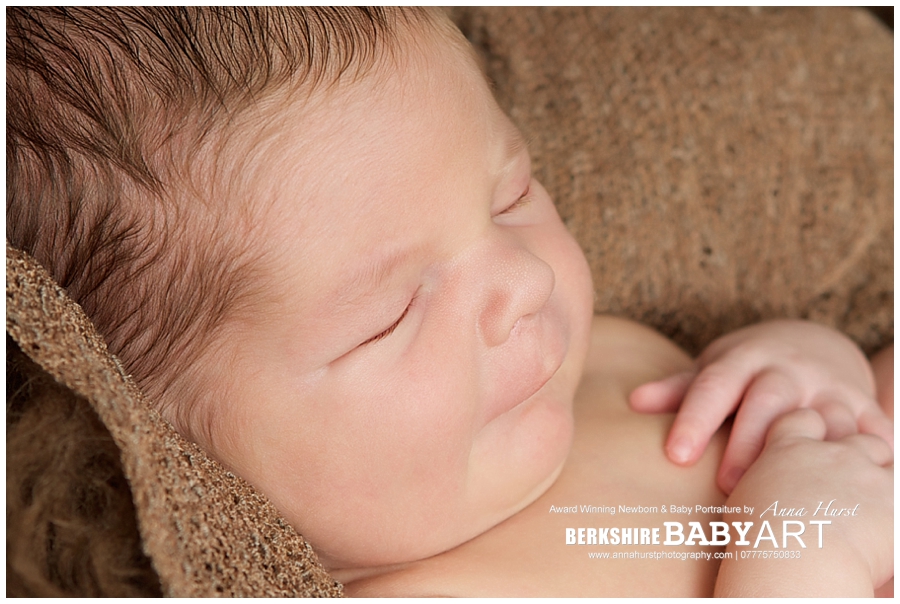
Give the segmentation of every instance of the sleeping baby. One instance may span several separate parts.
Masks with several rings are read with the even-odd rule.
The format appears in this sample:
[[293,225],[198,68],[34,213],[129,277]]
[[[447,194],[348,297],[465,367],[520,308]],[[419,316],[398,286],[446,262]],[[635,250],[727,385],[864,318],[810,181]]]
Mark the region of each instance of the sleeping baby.
[[[316,550],[325,566],[351,595],[667,595],[866,595],[892,579],[892,420],[892,370],[887,362],[877,371],[850,340],[829,328],[794,320],[750,326],[715,341],[696,361],[649,327],[592,313],[593,289],[585,257],[562,223],[548,194],[532,176],[526,140],[496,104],[468,43],[440,11],[406,9],[10,9],[7,19],[8,239],[43,263],[90,316],[114,352],[175,428],[266,495]],[[585,503],[594,513],[572,513]]]

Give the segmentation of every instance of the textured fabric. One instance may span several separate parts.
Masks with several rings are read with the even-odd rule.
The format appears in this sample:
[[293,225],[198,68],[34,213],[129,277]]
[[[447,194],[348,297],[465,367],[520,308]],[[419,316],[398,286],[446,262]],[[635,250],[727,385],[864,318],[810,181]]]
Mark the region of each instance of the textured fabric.
[[[482,56],[500,102],[530,139],[537,175],[554,197],[565,221],[586,251],[596,285],[596,310],[631,317],[657,327],[694,352],[723,332],[766,317],[807,317],[842,329],[869,351],[893,340],[893,43],[891,35],[866,12],[854,9],[468,8],[451,12]],[[122,464],[132,490],[145,553],[150,557],[166,596],[340,595],[340,586],[329,577],[306,542],[285,523],[265,498],[178,436],[146,403],[79,309],[23,254],[7,249],[7,330],[23,351],[61,383],[89,401],[122,451]]]
[[241,480],[205,456],[197,447],[181,438],[146,402],[115,360],[80,309],[29,256],[7,247],[7,331],[26,354],[59,382],[89,400],[121,450],[123,470],[131,486],[145,553],[150,557],[166,595],[177,597],[211,596],[340,596],[342,588],[327,575],[310,546],[285,523],[266,499]]

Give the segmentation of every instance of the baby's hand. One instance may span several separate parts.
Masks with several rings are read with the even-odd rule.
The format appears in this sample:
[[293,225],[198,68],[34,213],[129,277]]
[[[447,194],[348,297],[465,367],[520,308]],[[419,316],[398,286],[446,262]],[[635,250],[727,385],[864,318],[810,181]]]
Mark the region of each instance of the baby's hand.
[[694,370],[642,385],[630,394],[632,408],[641,412],[678,412],[665,448],[671,461],[686,465],[694,463],[704,451],[712,435],[729,415],[737,409],[734,424],[717,477],[718,485],[729,494],[741,476],[761,452],[769,426],[781,415],[795,408],[814,408],[826,421],[828,441],[859,432],[880,436],[893,446],[893,425],[876,402],[874,380],[871,367],[861,351],[850,339],[827,327],[803,321],[772,321],[736,331],[713,342],[696,361]]
[[[832,521],[825,529],[822,550],[808,544],[803,554],[804,561],[792,566],[786,583],[778,586],[779,578],[772,576],[769,586],[782,590],[782,595],[791,595],[795,592],[811,595],[809,587],[835,597],[826,584],[830,581],[852,593],[857,587],[863,592],[882,585],[893,576],[893,484],[892,451],[882,439],[870,435],[854,434],[832,442],[823,442],[826,432],[824,419],[814,411],[805,409],[793,411],[777,419],[770,428],[763,451],[733,491],[725,505],[740,510],[733,518],[726,514],[725,520],[771,521],[773,525],[781,523],[766,512],[776,500],[782,508],[806,509],[807,514],[830,502],[852,511],[852,515],[823,516],[817,511],[807,519]],[[812,580],[816,585],[796,585],[807,579]],[[752,508],[757,512],[749,515],[744,511]],[[811,573],[804,574],[802,562]],[[768,565],[768,573],[775,567]],[[756,586],[763,592],[765,586]]]

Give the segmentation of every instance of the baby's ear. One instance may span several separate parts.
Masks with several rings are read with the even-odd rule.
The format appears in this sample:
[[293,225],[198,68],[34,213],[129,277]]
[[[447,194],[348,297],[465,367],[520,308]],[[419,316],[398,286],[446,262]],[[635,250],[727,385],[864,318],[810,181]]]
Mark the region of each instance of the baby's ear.
[[252,596],[340,596],[343,588],[326,573],[309,544],[295,532],[262,495],[179,436],[154,409],[112,354],[83,312],[33,258],[7,245],[7,595],[32,596]]

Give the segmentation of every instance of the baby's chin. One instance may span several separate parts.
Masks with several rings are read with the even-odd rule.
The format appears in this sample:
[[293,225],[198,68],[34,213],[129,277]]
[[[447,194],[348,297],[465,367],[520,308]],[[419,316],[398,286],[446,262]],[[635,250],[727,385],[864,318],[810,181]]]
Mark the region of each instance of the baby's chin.
[[474,495],[473,507],[490,511],[495,524],[520,511],[533,502],[549,488],[559,475],[571,448],[574,430],[572,393],[565,381],[553,379],[534,397],[490,422],[482,431],[472,451],[469,481]]
[[[556,481],[559,477],[565,465],[567,455],[564,455],[556,467],[524,497],[518,504],[501,516],[498,522],[496,522],[491,526],[494,526],[518,513],[529,506],[540,498]],[[569,445],[566,449],[567,454],[571,448]]]
[[341,543],[336,550],[316,545],[325,566],[338,580],[346,582],[402,564],[408,564],[450,551],[487,532],[532,504],[551,487],[560,475],[571,447],[573,428],[571,400],[552,400],[546,397],[526,402],[491,423],[471,452],[469,470],[462,484],[441,503],[412,496],[402,502],[404,509],[401,515],[387,518],[384,525],[359,532],[357,543]]
[[[548,490],[559,477],[565,464],[564,458],[557,466],[514,505],[501,510],[481,510],[475,512],[476,519],[458,524],[455,531],[446,532],[441,537],[421,527],[408,531],[400,531],[388,536],[403,544],[400,549],[387,554],[383,548],[387,544],[383,541],[370,552],[356,551],[341,562],[340,552],[331,551],[326,547],[316,547],[321,561],[327,570],[340,582],[348,583],[358,579],[397,569],[413,563],[449,552],[486,533],[529,506]],[[448,517],[436,518],[432,528],[447,524]]]

